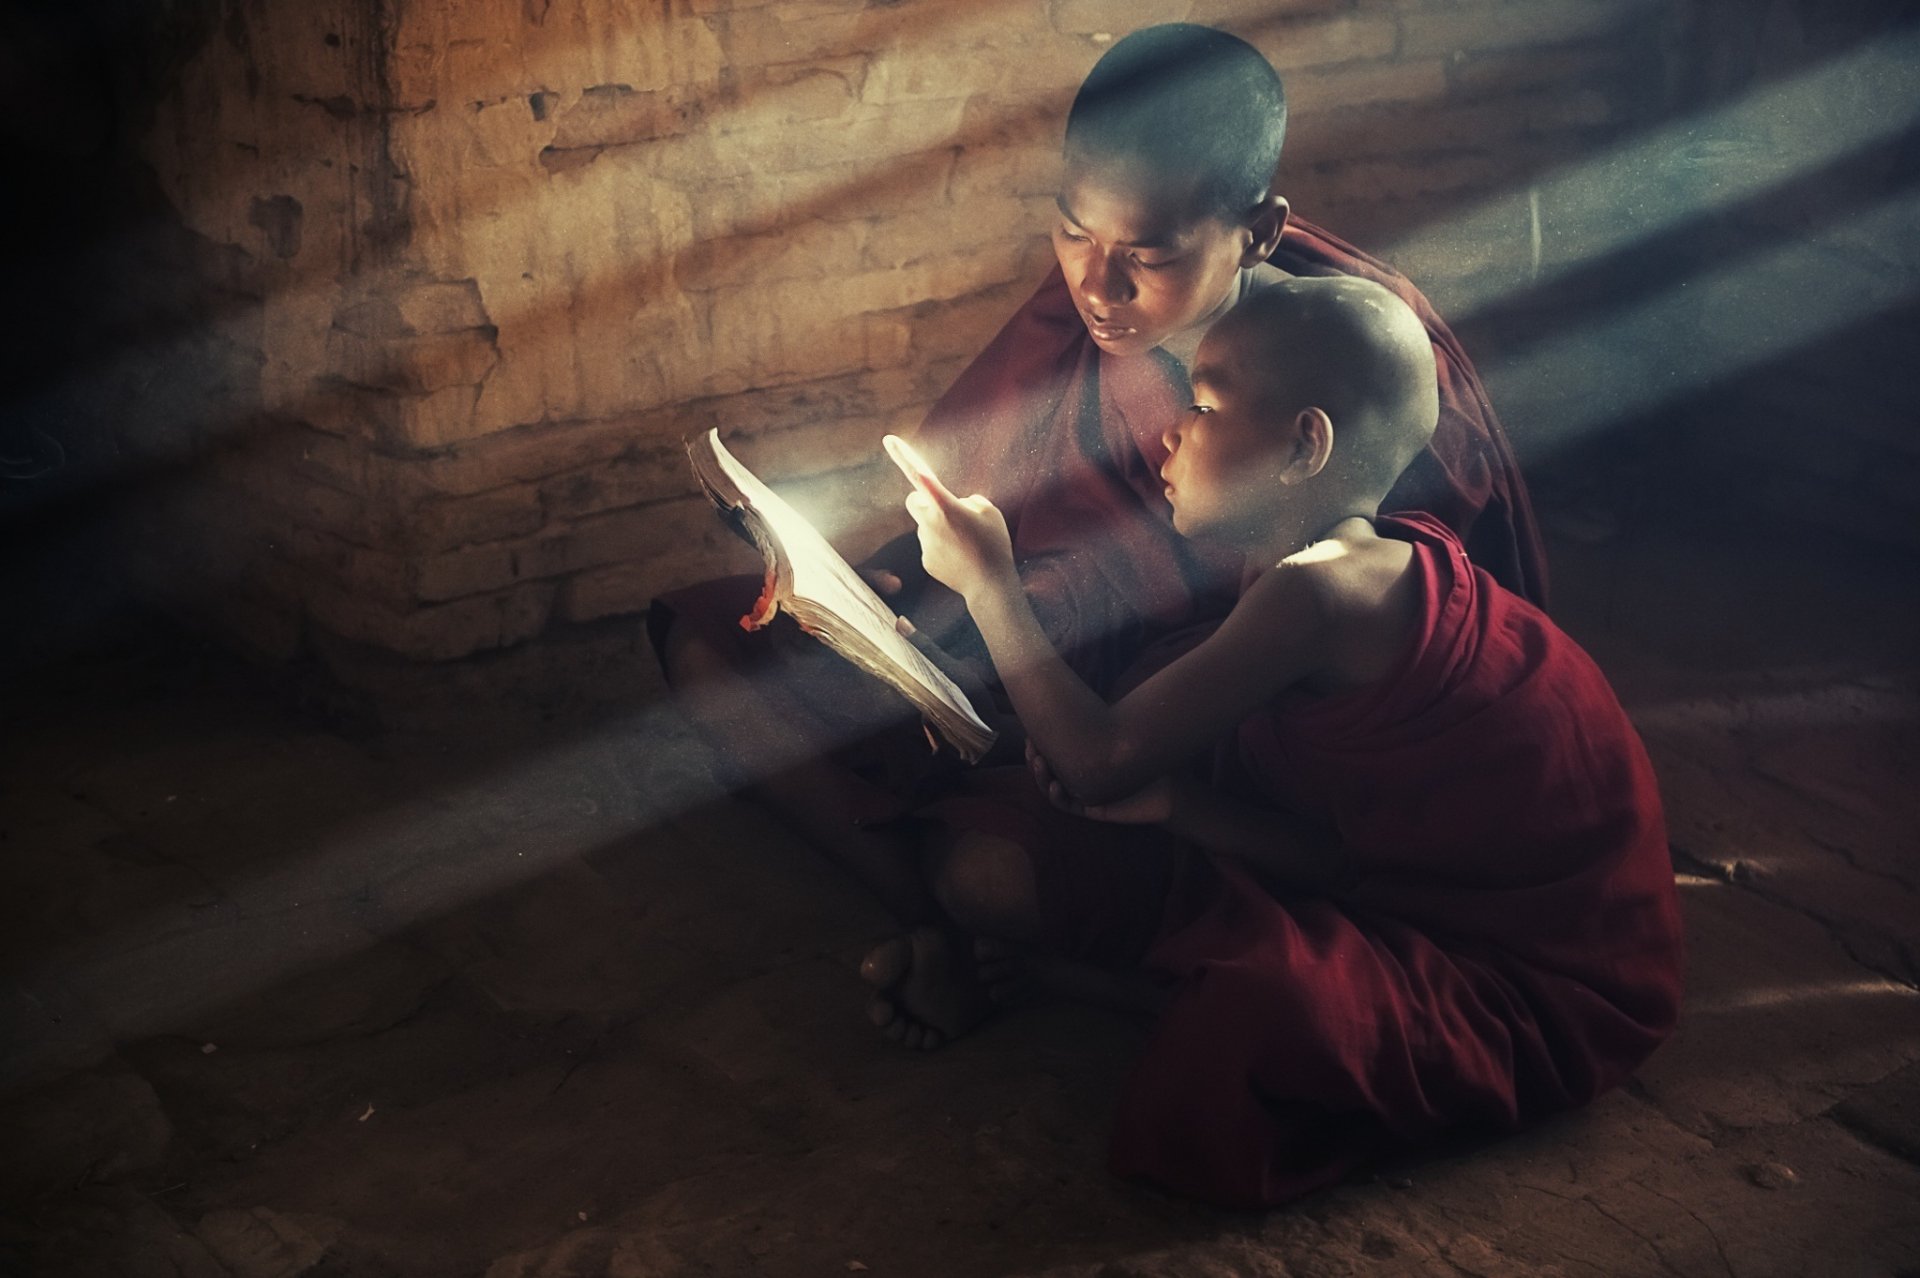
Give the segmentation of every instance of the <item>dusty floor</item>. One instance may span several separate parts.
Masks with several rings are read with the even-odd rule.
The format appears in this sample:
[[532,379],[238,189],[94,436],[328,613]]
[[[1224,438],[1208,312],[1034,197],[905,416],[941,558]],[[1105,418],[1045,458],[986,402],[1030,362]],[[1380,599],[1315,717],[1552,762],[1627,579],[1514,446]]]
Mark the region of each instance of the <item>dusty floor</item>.
[[930,1057],[904,1054],[865,1026],[853,964],[886,927],[880,913],[758,813],[717,797],[683,726],[659,708],[573,732],[426,738],[344,733],[290,713],[249,674],[205,653],[107,653],[70,661],[11,692],[0,759],[6,1021],[0,1080],[0,1272],[55,1276],[484,1275],[488,1278],[717,1275],[1847,1274],[1920,1274],[1920,695],[1920,575],[1806,538],[1764,551],[1717,526],[1630,532],[1604,513],[1557,520],[1558,614],[1613,674],[1662,768],[1692,949],[1686,1025],[1626,1089],[1585,1112],[1488,1147],[1436,1151],[1270,1215],[1219,1214],[1109,1179],[1102,1166],[1106,1115],[1140,1031],[1089,1009],[1029,1009]]

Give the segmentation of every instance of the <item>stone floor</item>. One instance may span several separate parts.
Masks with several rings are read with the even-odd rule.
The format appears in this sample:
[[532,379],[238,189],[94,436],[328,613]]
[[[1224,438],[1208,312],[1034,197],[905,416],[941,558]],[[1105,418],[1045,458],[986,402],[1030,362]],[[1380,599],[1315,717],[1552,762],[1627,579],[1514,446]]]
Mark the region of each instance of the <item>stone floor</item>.
[[684,727],[659,706],[564,729],[426,736],[346,731],[295,711],[257,675],[180,643],[114,647],[66,659],[10,691],[0,769],[5,1034],[0,1067],[0,1272],[78,1278],[333,1276],[1034,1275],[1920,1275],[1920,798],[1919,573],[1811,539],[1743,542],[1707,521],[1639,531],[1574,499],[1555,525],[1560,615],[1613,675],[1662,769],[1692,952],[1685,1026],[1626,1089],[1588,1110],[1491,1146],[1438,1150],[1264,1216],[1211,1211],[1110,1179],[1102,1166],[1107,1113],[1141,1030],[1092,1009],[1033,1008],[930,1056],[897,1050],[865,1026],[853,964],[886,927],[876,910],[760,814],[718,796]]

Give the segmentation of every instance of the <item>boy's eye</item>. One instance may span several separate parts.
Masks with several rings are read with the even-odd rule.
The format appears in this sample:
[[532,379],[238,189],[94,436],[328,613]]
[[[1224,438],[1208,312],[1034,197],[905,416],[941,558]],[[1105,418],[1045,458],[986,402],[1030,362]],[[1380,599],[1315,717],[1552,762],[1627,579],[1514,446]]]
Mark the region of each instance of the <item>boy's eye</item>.
[[1084,243],[1088,238],[1069,227],[1060,226],[1056,233],[1063,238],[1070,241]]
[[1189,406],[1189,412],[1198,415],[1204,415],[1213,412],[1212,406],[1200,404],[1194,404]]
[[1175,265],[1178,259],[1172,259],[1156,261],[1148,261],[1135,257],[1134,263],[1146,271],[1157,271]]

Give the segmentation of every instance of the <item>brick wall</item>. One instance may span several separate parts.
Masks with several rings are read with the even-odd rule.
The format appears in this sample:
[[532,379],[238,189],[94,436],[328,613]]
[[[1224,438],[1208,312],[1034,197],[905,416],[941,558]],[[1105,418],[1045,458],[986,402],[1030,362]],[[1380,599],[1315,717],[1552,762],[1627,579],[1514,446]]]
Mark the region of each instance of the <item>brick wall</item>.
[[[200,241],[238,253],[250,300],[231,321],[251,360],[243,429],[227,429],[150,541],[149,576],[179,584],[187,526],[207,545],[202,593],[224,627],[275,653],[308,643],[438,661],[499,649],[639,609],[658,589],[752,563],[693,494],[678,440],[716,425],[856,551],[879,538],[897,493],[871,461],[881,432],[909,427],[1045,271],[1058,132],[1073,88],[1113,37],[1150,21],[1191,18],[1246,34],[1283,69],[1294,109],[1281,186],[1301,213],[1398,260],[1443,306],[1472,311],[1540,271],[1538,175],[1603,149],[1663,109],[1676,0],[1150,0],[1007,2],[482,0],[462,5],[326,3],[262,7],[230,1],[160,103],[141,145],[177,215]],[[1580,245],[1546,236],[1547,258]]]

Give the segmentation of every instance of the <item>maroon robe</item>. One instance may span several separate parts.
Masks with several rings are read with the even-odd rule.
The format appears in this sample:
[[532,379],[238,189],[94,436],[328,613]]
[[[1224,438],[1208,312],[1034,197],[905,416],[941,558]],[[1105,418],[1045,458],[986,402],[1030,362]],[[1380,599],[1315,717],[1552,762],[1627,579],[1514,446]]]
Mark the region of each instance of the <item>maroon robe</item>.
[[[1106,690],[1143,643],[1192,623],[1218,619],[1231,603],[1237,568],[1176,535],[1158,471],[1167,456],[1161,435],[1189,402],[1190,388],[1180,363],[1159,350],[1134,358],[1109,356],[1093,344],[1058,267],[932,409],[917,439],[954,492],[987,494],[1006,515],[1029,596],[1049,636],[1088,681]],[[1506,587],[1544,606],[1547,578],[1540,536],[1509,444],[1466,353],[1417,288],[1391,268],[1305,221],[1293,218],[1270,262],[1291,275],[1349,275],[1381,283],[1409,304],[1428,329],[1436,355],[1441,408],[1435,436],[1391,492],[1382,510],[1426,510],[1455,531],[1475,559]],[[929,631],[951,644],[950,626]]]
[[[1057,267],[935,405],[916,438],[955,492],[985,492],[1007,514],[1024,582],[1048,635],[1085,680],[1106,694],[1128,685],[1224,616],[1234,598],[1240,566],[1177,536],[1157,471],[1167,455],[1160,437],[1191,395],[1184,369],[1163,351],[1130,358],[1108,356],[1091,341]],[[1544,556],[1523,481],[1471,363],[1424,297],[1393,269],[1296,217],[1270,261],[1294,275],[1348,274],[1382,283],[1408,302],[1427,325],[1436,353],[1442,409],[1436,433],[1383,507],[1429,510],[1461,535],[1475,559],[1504,584],[1539,603],[1546,593]],[[852,817],[870,823],[897,814],[922,777],[922,737],[903,700],[874,680],[848,677],[817,643],[743,632],[738,622],[760,592],[758,575],[704,582],[657,598],[648,625],[657,652],[671,625],[691,624],[739,670],[776,680],[811,718],[809,739],[833,742],[847,782],[842,798]],[[927,582],[894,603],[936,642],[991,673],[978,633],[952,593]],[[918,546],[909,535],[875,557],[911,578],[918,572]]]
[[[1272,1205],[1338,1178],[1373,1152],[1454,1128],[1500,1129],[1587,1101],[1623,1080],[1674,1027],[1680,995],[1681,945],[1677,902],[1655,777],[1637,735],[1593,661],[1534,607],[1498,585],[1436,520],[1381,519],[1380,532],[1412,542],[1424,597],[1423,628],[1395,671],[1376,685],[1328,698],[1288,691],[1242,724],[1236,750],[1246,797],[1314,819],[1336,831],[1361,877],[1337,898],[1274,895],[1236,866],[1191,855],[1178,873],[1145,964],[1179,979],[1179,990],[1127,1089],[1115,1123],[1114,1168],[1214,1202]],[[1066,886],[1042,871],[1043,892]],[[1083,824],[1080,837],[1097,844],[1101,833]]]

